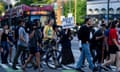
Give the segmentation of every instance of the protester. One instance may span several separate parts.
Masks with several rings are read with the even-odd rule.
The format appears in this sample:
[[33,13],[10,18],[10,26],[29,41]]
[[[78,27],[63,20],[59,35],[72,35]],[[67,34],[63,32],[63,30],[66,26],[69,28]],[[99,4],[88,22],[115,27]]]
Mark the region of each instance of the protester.
[[40,67],[40,52],[41,48],[40,50],[41,46],[41,42],[42,44],[41,39],[41,33],[38,28],[38,26],[36,22],[34,22],[32,30],[30,34],[29,49],[30,47],[30,55],[27,60],[23,66],[23,69],[24,71],[28,63],[32,60],[33,56],[37,57],[36,58],[36,63],[39,70],[39,72],[43,71],[42,70]]
[[1,38],[1,46],[3,49],[2,53],[1,51],[1,57],[3,65],[4,64],[8,64],[8,61],[9,49],[8,36],[8,31],[9,33],[8,28],[9,28],[8,24],[5,24],[3,28],[3,32]]
[[[109,34],[109,41],[108,42],[110,55],[110,59],[103,64],[103,66],[106,66],[112,64],[116,61],[117,53],[120,49],[120,46],[118,40],[118,32],[116,28],[117,28],[119,23],[117,22],[119,21],[113,21],[111,25],[110,31]],[[118,67],[117,68],[118,70]]]
[[76,67],[76,71],[77,70],[84,72],[83,71],[81,68],[81,67],[83,63],[84,57],[87,57],[87,59],[90,65],[90,69],[93,71],[97,70],[96,69],[94,63],[93,65],[92,57],[90,51],[90,47],[89,43],[90,37],[90,28],[92,25],[92,19],[90,18],[86,18],[85,21],[85,25],[84,25],[79,29],[81,29],[80,32],[80,38],[82,42],[82,52]]
[[49,39],[54,39],[54,32],[53,28],[54,20],[53,19],[49,19],[48,22],[48,23],[49,24],[45,25],[43,33],[44,35],[44,41],[47,41]]
[[110,55],[109,52],[109,47],[108,42],[109,38],[109,34],[111,26],[111,22],[112,23],[111,21],[107,26],[105,31],[104,34],[104,40],[105,50],[104,55],[104,59],[109,60]]
[[25,22],[22,20],[19,21],[20,25],[18,32],[18,43],[17,44],[18,48],[15,56],[14,59],[12,68],[16,70],[17,70],[16,65],[18,61],[19,55],[20,57],[21,52],[26,51],[24,50],[28,47],[27,34],[24,28],[25,26]]
[[10,57],[9,62],[12,62],[12,53],[14,42],[13,32],[12,29],[9,29],[8,36],[9,41],[9,45],[10,49],[9,47],[10,52],[9,53]]
[[104,55],[104,32],[106,28],[106,25],[105,24],[101,24],[101,26],[99,30],[95,32],[94,37],[93,35],[94,41],[94,42],[96,54],[93,60],[94,65],[97,61],[98,68],[100,72],[101,70],[101,65],[104,58],[103,59]]
[[65,65],[72,64],[75,62],[71,48],[71,42],[72,38],[70,29],[64,29],[61,39],[62,51],[61,50],[62,55],[62,59],[61,64]]

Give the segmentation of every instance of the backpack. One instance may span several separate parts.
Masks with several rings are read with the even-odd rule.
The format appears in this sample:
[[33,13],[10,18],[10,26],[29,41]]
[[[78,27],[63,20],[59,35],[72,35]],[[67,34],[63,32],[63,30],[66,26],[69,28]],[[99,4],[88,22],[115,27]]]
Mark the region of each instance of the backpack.
[[77,32],[77,36],[80,41],[82,37],[81,36],[81,27]]
[[19,27],[20,29],[19,25],[15,30],[15,39],[18,40],[19,36]]

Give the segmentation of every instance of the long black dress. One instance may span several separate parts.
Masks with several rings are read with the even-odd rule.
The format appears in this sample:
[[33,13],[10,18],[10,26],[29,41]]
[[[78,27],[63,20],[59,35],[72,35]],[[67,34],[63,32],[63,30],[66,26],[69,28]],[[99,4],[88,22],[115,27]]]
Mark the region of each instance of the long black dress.
[[73,54],[71,48],[71,33],[69,29],[67,33],[65,33],[66,31],[67,30],[63,31],[61,39],[62,51],[61,50],[62,54],[62,59],[61,64],[65,65],[72,64],[75,62],[74,59]]

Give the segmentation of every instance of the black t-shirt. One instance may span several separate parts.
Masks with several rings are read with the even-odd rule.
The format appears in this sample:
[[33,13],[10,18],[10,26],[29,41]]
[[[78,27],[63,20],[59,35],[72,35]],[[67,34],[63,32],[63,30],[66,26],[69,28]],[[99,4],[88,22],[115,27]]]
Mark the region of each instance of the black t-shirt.
[[[41,43],[42,41],[40,33],[40,32],[37,28],[37,31],[36,29],[34,35],[31,39],[30,37],[29,44],[29,46],[32,47],[37,48],[37,42]],[[31,30],[30,35],[32,32]]]
[[[103,38],[99,38],[101,39],[95,40],[96,47],[97,46],[102,46],[103,42]],[[94,38],[104,35],[101,30],[99,30],[95,32],[94,37]]]
[[4,31],[1,38],[1,41],[7,41],[8,35],[8,33],[7,35]]
[[79,33],[79,39],[80,39],[82,43],[87,43],[85,42],[90,41],[90,28],[85,25],[84,25],[80,28]]

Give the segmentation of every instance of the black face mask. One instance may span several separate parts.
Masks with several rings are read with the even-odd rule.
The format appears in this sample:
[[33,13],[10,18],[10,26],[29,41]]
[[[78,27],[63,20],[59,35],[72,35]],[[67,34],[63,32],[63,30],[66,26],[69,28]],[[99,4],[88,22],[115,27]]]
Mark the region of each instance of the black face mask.
[[33,30],[36,30],[38,28],[33,28]]
[[94,27],[92,26],[88,27],[91,29]]

